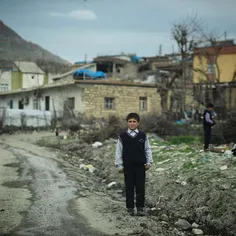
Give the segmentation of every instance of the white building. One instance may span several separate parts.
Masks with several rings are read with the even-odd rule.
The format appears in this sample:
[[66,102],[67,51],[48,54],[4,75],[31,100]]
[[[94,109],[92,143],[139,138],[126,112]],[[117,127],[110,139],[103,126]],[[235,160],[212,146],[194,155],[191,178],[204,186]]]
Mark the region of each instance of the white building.
[[[45,74],[34,62],[20,61],[15,61],[13,67],[13,71],[12,69],[13,74],[16,72],[20,72],[21,77],[17,76],[12,79],[17,80],[21,80],[21,88],[28,88],[33,87],[40,86],[44,84],[44,78]],[[15,81],[12,82],[15,83]]]
[[12,74],[10,70],[8,71],[2,69],[1,71],[0,69],[0,92],[3,91],[7,91],[11,90],[11,80]]

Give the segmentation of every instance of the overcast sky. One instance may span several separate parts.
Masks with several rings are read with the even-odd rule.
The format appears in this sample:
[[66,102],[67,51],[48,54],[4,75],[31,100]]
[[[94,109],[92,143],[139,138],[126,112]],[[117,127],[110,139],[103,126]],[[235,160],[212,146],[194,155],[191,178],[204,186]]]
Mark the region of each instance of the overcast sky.
[[197,14],[200,19],[211,29],[215,29],[220,32],[227,31],[228,38],[236,38],[236,18],[235,14],[236,4],[236,0],[126,0],[19,0],[0,0],[0,20],[17,32],[22,37],[28,41],[31,41],[71,62],[84,60],[86,53],[89,60],[99,55],[112,54],[119,54],[120,52],[135,53],[140,56],[153,56],[158,54],[160,43],[162,46],[162,54],[168,53],[178,50],[171,38],[171,27],[173,23],[183,20],[189,15]]

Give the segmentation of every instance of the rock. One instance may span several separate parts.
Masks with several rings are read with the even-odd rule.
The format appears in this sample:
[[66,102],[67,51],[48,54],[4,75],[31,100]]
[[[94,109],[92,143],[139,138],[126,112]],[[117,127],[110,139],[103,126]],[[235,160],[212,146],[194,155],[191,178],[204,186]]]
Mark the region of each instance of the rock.
[[84,192],[80,192],[79,195],[81,197],[87,197],[88,195],[88,194]]
[[166,159],[168,160],[165,160],[161,162],[157,162],[157,165],[160,165],[166,163],[170,161],[170,159]]
[[223,165],[225,166],[221,166],[220,169],[221,171],[222,169],[222,171],[227,169],[228,168],[227,165]]
[[194,222],[192,225],[193,230],[194,229],[196,229],[200,226]]
[[112,182],[107,185],[107,186],[109,189],[116,185],[116,182]]
[[163,168],[157,168],[156,171],[159,172],[165,171],[165,169]]
[[135,234],[140,235],[143,231],[143,229],[134,229],[132,233],[130,235],[132,234],[137,235]]
[[116,193],[119,194],[123,194],[123,190],[117,190]]
[[148,228],[147,224],[145,223],[140,223],[140,226],[144,228]]
[[163,221],[168,222],[169,221],[169,217],[165,214],[163,214],[160,216],[160,220]]
[[163,225],[161,226],[168,226],[169,225],[168,222],[164,221],[159,222]]
[[174,228],[172,231],[173,234],[177,236],[184,236],[185,234],[184,233],[179,231],[178,229]]
[[176,227],[180,229],[185,230],[190,229],[192,227],[190,223],[187,221],[183,219],[178,219],[178,220],[175,224]]
[[222,185],[221,188],[221,189],[226,190],[232,189],[231,188],[231,184],[230,183],[226,183]]
[[138,235],[143,236],[150,236],[152,234],[148,233],[150,232],[144,231],[140,234]]
[[194,233],[196,235],[203,235],[203,231],[200,229],[192,229],[192,233]]

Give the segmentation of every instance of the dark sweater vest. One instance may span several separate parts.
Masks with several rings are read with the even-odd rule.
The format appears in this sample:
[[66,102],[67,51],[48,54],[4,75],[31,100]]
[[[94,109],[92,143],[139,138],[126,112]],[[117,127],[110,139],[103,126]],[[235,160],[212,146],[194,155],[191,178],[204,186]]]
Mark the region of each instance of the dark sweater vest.
[[203,117],[203,125],[206,126],[210,126],[214,125],[207,122],[205,117],[207,112],[208,113],[209,113],[210,118],[212,121],[212,115],[210,111],[206,109],[204,112]]
[[140,132],[134,137],[130,136],[127,132],[123,132],[119,137],[121,142],[122,142],[123,147],[123,151],[122,155],[123,161],[124,166],[134,165],[138,165],[145,164],[146,162],[145,149],[145,145],[146,135],[144,132]]

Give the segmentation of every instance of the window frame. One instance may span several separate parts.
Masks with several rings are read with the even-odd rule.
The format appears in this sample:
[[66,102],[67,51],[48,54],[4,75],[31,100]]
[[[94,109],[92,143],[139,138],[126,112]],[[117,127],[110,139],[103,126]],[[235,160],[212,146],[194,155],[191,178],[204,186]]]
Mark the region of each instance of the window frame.
[[115,110],[115,98],[113,97],[105,97],[104,100],[104,109],[107,110]]

